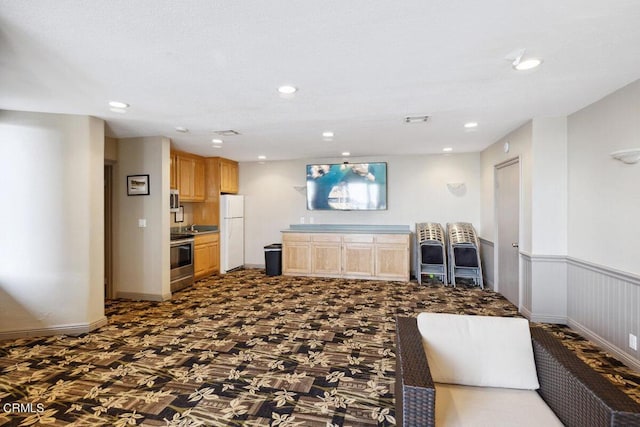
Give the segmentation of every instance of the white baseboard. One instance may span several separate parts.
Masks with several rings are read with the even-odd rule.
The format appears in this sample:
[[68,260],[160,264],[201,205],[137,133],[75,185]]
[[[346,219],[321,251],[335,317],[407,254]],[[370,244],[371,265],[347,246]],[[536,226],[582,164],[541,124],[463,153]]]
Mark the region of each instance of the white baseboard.
[[495,290],[493,281],[488,279],[485,276],[483,279],[484,287],[487,289]]
[[0,332],[0,340],[15,339],[43,336],[64,335],[71,335],[73,336],[83,334],[94,330],[107,324],[108,320],[105,316],[93,322],[89,323],[72,324],[24,330]]
[[543,323],[557,324],[566,325],[568,324],[568,317],[563,316],[540,314],[533,313],[524,306],[520,311],[526,318],[532,322]]
[[172,295],[171,293],[160,295],[156,294],[138,293],[132,292],[116,292],[116,299],[125,299],[137,301],[156,301],[160,302],[170,300]]
[[615,346],[594,332],[585,327],[579,323],[569,319],[568,325],[586,338],[594,342],[608,352],[631,368],[637,371],[640,371],[640,361],[634,358],[616,346]]

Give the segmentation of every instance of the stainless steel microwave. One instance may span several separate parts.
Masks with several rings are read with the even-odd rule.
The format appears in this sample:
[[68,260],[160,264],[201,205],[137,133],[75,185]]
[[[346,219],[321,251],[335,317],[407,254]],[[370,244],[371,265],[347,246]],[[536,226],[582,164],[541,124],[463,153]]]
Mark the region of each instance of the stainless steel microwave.
[[179,199],[179,194],[178,190],[174,189],[170,189],[170,212],[177,212],[179,209],[180,204]]

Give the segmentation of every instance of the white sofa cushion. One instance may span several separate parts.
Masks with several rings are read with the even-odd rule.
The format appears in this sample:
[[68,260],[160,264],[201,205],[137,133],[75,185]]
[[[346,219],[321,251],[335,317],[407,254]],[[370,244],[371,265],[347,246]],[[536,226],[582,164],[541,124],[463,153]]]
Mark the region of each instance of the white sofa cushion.
[[418,327],[423,339],[423,344],[432,376],[435,382],[484,387],[502,387],[533,390],[539,388],[528,321],[522,318],[514,318],[483,316],[460,315],[436,313],[420,313],[417,318]]
[[445,384],[436,384],[436,408],[435,421],[436,427],[444,426],[449,427],[541,427],[564,426],[536,391],[485,387],[475,387]]

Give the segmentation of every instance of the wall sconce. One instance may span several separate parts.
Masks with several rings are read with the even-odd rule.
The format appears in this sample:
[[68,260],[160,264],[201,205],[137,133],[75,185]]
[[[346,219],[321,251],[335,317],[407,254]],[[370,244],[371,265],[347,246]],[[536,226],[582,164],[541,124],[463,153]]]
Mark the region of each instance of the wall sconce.
[[466,192],[466,187],[464,182],[451,182],[446,184],[447,187],[450,193],[456,196],[463,196]]
[[611,157],[624,163],[629,164],[634,164],[640,161],[640,148],[633,149],[628,149],[615,151],[610,153]]

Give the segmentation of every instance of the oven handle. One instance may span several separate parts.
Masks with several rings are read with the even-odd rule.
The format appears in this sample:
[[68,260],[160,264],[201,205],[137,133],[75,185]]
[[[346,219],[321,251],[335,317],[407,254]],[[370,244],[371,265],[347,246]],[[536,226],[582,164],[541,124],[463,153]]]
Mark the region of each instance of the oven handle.
[[186,238],[188,239],[174,240],[170,241],[170,244],[173,248],[173,246],[177,246],[181,245],[185,243],[194,243],[194,239],[190,238]]

